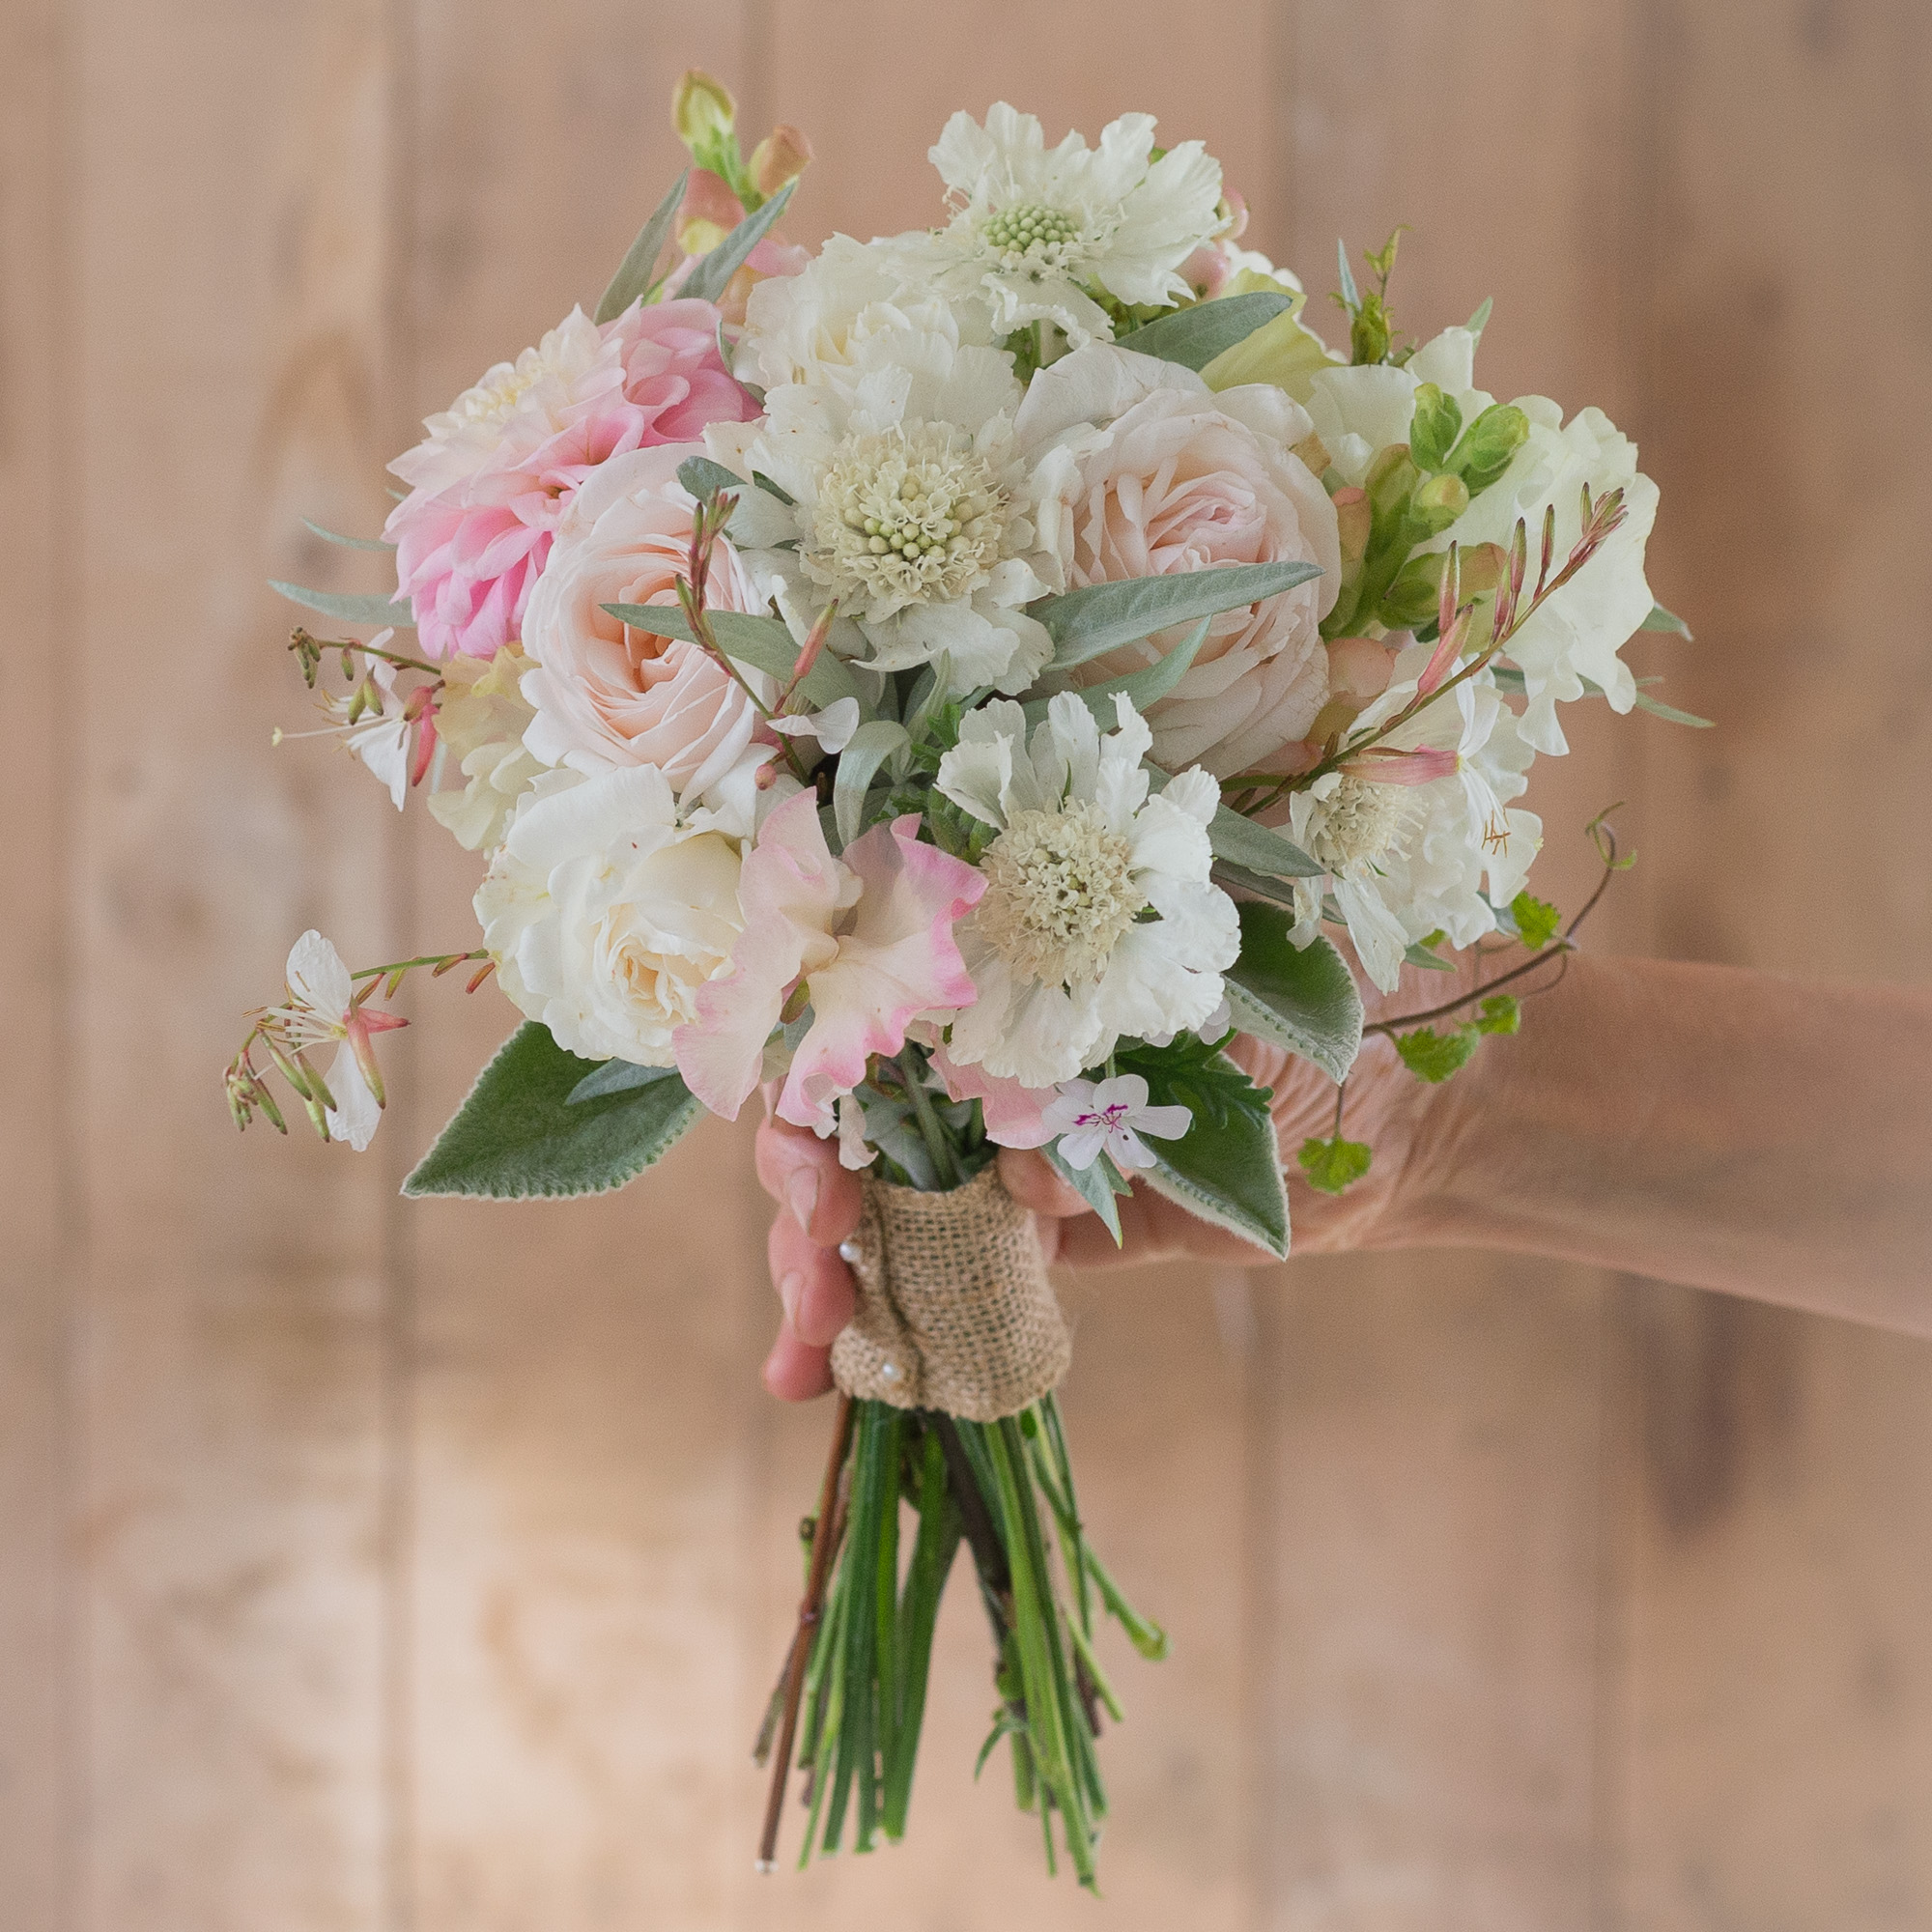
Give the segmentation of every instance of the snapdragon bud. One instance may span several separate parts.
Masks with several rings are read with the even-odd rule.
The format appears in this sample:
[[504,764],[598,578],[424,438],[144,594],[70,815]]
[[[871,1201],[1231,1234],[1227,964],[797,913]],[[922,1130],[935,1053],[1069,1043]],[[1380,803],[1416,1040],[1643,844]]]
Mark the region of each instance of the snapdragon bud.
[[755,147],[748,165],[753,185],[768,199],[788,182],[798,177],[814,156],[809,140],[801,130],[781,123]]
[[735,100],[723,84],[701,71],[694,69],[683,73],[674,93],[672,110],[673,126],[681,141],[696,153],[731,134],[735,126]]
[[1467,509],[1470,496],[1468,487],[1459,475],[1446,473],[1430,476],[1414,493],[1411,507],[1411,518],[1433,534],[1446,528]]

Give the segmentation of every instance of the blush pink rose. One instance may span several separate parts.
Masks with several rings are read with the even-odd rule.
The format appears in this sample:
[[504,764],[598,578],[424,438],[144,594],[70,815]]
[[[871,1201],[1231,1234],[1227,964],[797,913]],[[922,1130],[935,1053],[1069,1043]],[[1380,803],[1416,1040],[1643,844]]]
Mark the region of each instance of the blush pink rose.
[[[521,693],[536,713],[524,734],[525,748],[543,763],[595,773],[624,766],[650,765],[662,770],[676,793],[701,795],[742,761],[769,758],[771,748],[751,748],[758,717],[743,689],[697,645],[624,625],[602,609],[605,604],[677,605],[676,584],[687,573],[694,503],[677,480],[678,465],[703,448],[682,443],[631,452],[603,465],[567,509],[525,616],[523,648],[537,667],[522,678]],[[744,611],[763,607],[731,544],[721,537],[714,550],[706,598],[709,608]]]
[[[1023,434],[1053,437],[1054,501],[1042,509],[1042,538],[1057,554],[1067,587],[1234,564],[1297,560],[1317,564],[1323,574],[1283,594],[1214,616],[1201,651],[1175,689],[1148,710],[1154,759],[1171,771],[1200,763],[1220,779],[1256,768],[1304,737],[1328,698],[1327,661],[1318,627],[1339,592],[1340,550],[1336,514],[1321,483],[1290,448],[1311,429],[1306,412],[1276,388],[1253,384],[1215,394],[1193,372],[1110,346],[1095,345],[1064,359],[1037,379],[1017,424]],[[1197,626],[1192,619],[1088,662],[1074,675],[1088,683],[1148,668],[1185,640]]]
[[518,637],[529,598],[568,502],[598,465],[637,448],[696,440],[710,422],[751,420],[757,407],[720,359],[718,310],[704,301],[683,300],[632,308],[601,327],[578,310],[512,363],[497,364],[443,412],[427,419],[428,438],[389,466],[412,489],[391,513],[384,533],[396,543],[399,592],[411,600],[425,655],[439,659],[457,653],[488,657]]

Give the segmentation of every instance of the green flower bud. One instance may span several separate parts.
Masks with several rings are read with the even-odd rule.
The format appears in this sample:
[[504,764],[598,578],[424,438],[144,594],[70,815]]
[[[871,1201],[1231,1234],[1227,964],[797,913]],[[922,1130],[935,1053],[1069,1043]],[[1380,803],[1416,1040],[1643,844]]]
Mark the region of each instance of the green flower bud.
[[1428,477],[1413,494],[1410,517],[1432,536],[1451,526],[1467,508],[1470,497],[1469,488],[1461,477],[1453,473],[1444,473]]
[[1447,468],[1449,455],[1463,426],[1460,406],[1435,384],[1424,383],[1417,387],[1409,441],[1414,460],[1424,470],[1440,471]]
[[1463,434],[1442,466],[1462,477],[1471,495],[1479,494],[1502,477],[1517,450],[1529,436],[1529,422],[1524,412],[1514,405],[1496,404],[1484,411]]
[[674,92],[672,110],[673,126],[681,141],[696,154],[732,134],[735,125],[735,103],[729,92],[713,77],[696,69],[685,71]]

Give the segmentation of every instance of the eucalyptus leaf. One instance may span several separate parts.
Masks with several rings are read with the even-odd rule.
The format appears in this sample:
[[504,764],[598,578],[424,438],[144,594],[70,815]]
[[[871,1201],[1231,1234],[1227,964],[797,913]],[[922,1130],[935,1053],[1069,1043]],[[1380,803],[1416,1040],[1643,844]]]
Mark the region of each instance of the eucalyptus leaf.
[[331,544],[341,547],[364,551],[393,553],[398,546],[385,540],[355,537],[339,533],[304,516],[300,521],[311,533]]
[[1293,889],[1288,881],[1254,872],[1236,865],[1218,861],[1212,867],[1211,875],[1215,883],[1230,891],[1246,892],[1273,903],[1292,909],[1294,905]]
[[1634,694],[1634,702],[1637,707],[1667,722],[1695,728],[1715,728],[1714,721],[1687,712],[1659,700],[1641,688]]
[[403,1191],[408,1196],[462,1196],[506,1200],[602,1193],[621,1186],[657,1160],[694,1122],[701,1107],[675,1073],[642,1087],[571,1104],[572,1097],[601,1065],[563,1051],[542,1024],[526,1021],[497,1052],[428,1153],[405,1180]]
[[1276,595],[1321,574],[1319,565],[1288,560],[1264,564],[1224,566],[1098,583],[1035,602],[1028,610],[1053,636],[1057,647],[1049,668],[1066,668],[1172,625],[1214,614]]
[[[718,643],[729,657],[782,681],[791,678],[800,647],[781,619],[773,616],[713,610],[705,613]],[[680,606],[612,604],[600,607],[623,623],[654,635],[696,641],[696,635]],[[803,692],[818,709],[844,696],[857,696],[858,688],[844,663],[825,649],[803,683]]]
[[640,230],[598,302],[594,320],[601,325],[614,320],[639,299],[647,296],[655,283],[656,264],[669,239],[686,192],[691,169],[686,168]]
[[677,1075],[676,1066],[644,1065],[612,1058],[601,1064],[568,1094],[565,1104],[573,1106],[616,1094],[630,1092]]
[[874,775],[890,756],[910,743],[904,726],[887,720],[874,720],[860,725],[840,755],[833,791],[834,816],[841,850],[861,835],[866,795]]
[[1661,605],[1655,604],[1638,628],[1643,631],[1673,634],[1688,641],[1692,640],[1692,633],[1683,619]]
[[1280,907],[1249,901],[1238,906],[1242,946],[1236,962],[1223,977],[1236,1027],[1311,1060],[1338,1083],[1347,1077],[1362,1042],[1363,1008],[1352,977],[1337,949],[1320,934],[1299,949],[1289,938],[1290,922]]
[[384,593],[338,593],[270,580],[270,587],[296,604],[345,622],[391,626],[398,629],[414,629],[413,608],[408,600],[396,600]]
[[[1113,729],[1117,723],[1116,696],[1125,696],[1137,711],[1144,714],[1157,701],[1174,689],[1197,656],[1208,636],[1211,619],[1204,617],[1186,641],[1154,664],[1139,671],[1118,675],[1072,693],[1084,701],[1102,729]],[[1051,699],[1034,699],[1024,707],[1030,725],[1045,716]]]
[[1338,238],[1338,276],[1343,301],[1351,313],[1360,307],[1361,301],[1357,287],[1352,274],[1345,240]]
[[1479,340],[1488,325],[1493,306],[1493,297],[1484,298],[1465,326],[1471,334]]
[[794,180],[736,226],[718,246],[697,261],[679,290],[680,298],[718,301],[737,271],[769,230],[780,220],[797,185]]
[[1293,298],[1285,293],[1255,292],[1204,302],[1161,316],[1118,339],[1116,345],[1197,371],[1293,305]]
[[679,483],[695,498],[702,500],[724,491],[741,492],[747,487],[743,479],[726,468],[707,457],[697,456],[687,459],[679,465],[676,472]]

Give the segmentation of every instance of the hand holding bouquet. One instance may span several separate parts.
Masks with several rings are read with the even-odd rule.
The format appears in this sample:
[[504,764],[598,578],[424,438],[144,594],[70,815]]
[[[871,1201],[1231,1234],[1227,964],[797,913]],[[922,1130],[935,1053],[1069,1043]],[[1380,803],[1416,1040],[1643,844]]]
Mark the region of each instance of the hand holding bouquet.
[[806,1768],[807,1855],[904,1832],[939,1595],[963,1545],[985,1605],[1016,1795],[1087,1884],[1105,1805],[1094,1739],[1117,1701],[1094,1641],[1105,1615],[1149,1658],[1164,1650],[1088,1542],[1054,1392],[1071,1354],[1032,1220],[999,1182],[1000,1148],[1037,1149],[1118,1238],[1120,1201],[1144,1188],[1271,1257],[1288,1253],[1290,1217],[1268,1094],[1228,1050],[1238,1036],[1311,1062],[1335,1088],[1332,1128],[1294,1151],[1313,1185],[1338,1192],[1368,1170],[1372,1150],[1347,1138],[1345,1084],[1365,1022],[1350,959],[1382,992],[1443,945],[1524,950],[1476,990],[1380,1026],[1417,1077],[1439,1081],[1520,1016],[1510,985],[1570,944],[1524,884],[1542,831],[1519,801],[1534,755],[1563,753],[1559,703],[1648,704],[1617,652],[1639,626],[1669,627],[1642,575],[1656,492],[1611,423],[1474,386],[1484,314],[1413,347],[1387,309],[1391,241],[1365,294],[1342,257],[1346,355],[1310,329],[1298,281],[1239,244],[1243,211],[1198,140],[1162,149],[1143,114],[1047,149],[1037,123],[1006,106],[952,119],[931,153],[947,196],[934,229],[805,254],[778,235],[809,145],[783,128],[744,157],[724,90],[690,75],[674,110],[696,162],[649,220],[604,298],[465,392],[391,468],[410,488],[388,520],[395,597],[281,587],[299,604],[376,635],[294,643],[335,730],[403,806],[410,790],[488,867],[475,900],[481,946],[352,972],[319,933],[304,934],[227,1075],[235,1117],[281,1119],[276,1075],[326,1137],[366,1147],[384,1103],[375,1035],[403,1021],[380,1003],[415,968],[491,976],[525,1017],[405,1188],[504,1199],[598,1192],[632,1180],[706,1110],[735,1120],[754,1093],[863,1177],[855,1312],[831,1353],[841,1401],[805,1555],[805,1604],[758,1752],[774,1766],[767,1862],[791,1768]]

